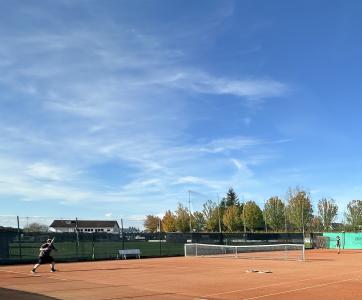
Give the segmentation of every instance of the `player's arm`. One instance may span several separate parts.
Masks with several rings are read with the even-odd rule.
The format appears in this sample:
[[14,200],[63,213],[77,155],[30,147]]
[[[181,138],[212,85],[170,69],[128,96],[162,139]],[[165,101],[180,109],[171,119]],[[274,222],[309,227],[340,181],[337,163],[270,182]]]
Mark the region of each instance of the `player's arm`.
[[43,251],[48,249],[49,245],[50,244],[45,244],[41,245],[41,246],[39,250]]

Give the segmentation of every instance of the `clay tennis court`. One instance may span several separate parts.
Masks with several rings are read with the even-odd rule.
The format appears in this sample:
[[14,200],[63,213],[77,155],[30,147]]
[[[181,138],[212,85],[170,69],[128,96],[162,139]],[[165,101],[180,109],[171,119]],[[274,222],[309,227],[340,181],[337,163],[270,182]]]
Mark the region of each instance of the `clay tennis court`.
[[[34,275],[30,274],[31,265],[11,266],[0,266],[0,299],[24,300],[47,299],[107,300],[126,299],[263,299],[269,300],[274,299],[362,299],[362,251],[344,251],[339,255],[334,250],[308,250],[306,254],[306,261],[261,260],[226,258],[184,257],[168,258],[141,259],[77,263],[58,264],[59,273],[50,273],[47,265],[40,267],[38,273]],[[265,273],[249,272],[253,270],[271,271],[273,273]]]

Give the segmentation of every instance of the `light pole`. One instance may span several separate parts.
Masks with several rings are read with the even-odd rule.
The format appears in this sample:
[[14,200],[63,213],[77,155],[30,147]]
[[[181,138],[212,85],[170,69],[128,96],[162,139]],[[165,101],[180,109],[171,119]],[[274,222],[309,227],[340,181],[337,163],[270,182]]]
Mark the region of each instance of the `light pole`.
[[218,204],[217,208],[218,206],[218,217],[219,229],[219,233],[220,233],[222,232],[221,227],[221,221],[220,217],[221,219],[220,212],[220,207],[219,194],[217,193]]
[[244,196],[242,197],[243,199],[243,219],[244,231],[244,235],[246,233],[246,229],[245,216],[245,203]]
[[264,198],[264,218],[265,230],[266,234],[268,231],[267,227],[266,214],[266,203]]
[[189,207],[189,217],[190,217],[189,219],[190,233],[192,233],[192,223],[191,208],[191,190],[188,190],[189,196],[189,201],[188,199]]

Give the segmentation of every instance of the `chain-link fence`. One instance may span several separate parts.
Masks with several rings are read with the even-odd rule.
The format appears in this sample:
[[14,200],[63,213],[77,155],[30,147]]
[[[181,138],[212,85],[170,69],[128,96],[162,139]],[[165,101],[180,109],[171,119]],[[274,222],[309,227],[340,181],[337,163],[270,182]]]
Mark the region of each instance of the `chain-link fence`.
[[184,256],[184,243],[222,244],[236,245],[251,244],[303,243],[303,235],[299,233],[179,233],[167,233],[163,232],[147,233],[136,227],[139,220],[86,220],[78,218],[69,219],[61,218],[35,217],[13,217],[9,216],[4,223],[4,217],[0,217],[0,263],[29,263],[37,260],[40,246],[49,238],[55,238],[54,244],[57,250],[51,254],[59,261],[72,261],[114,259],[118,258],[119,250],[130,249],[140,249],[142,257]]

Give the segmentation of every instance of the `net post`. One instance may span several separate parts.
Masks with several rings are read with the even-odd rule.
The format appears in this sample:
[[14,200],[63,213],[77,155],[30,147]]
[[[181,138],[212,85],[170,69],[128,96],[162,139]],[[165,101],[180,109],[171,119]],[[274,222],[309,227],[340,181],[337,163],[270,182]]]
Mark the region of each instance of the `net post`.
[[186,253],[186,244],[184,244],[184,256],[186,257],[187,256]]
[[302,248],[303,246],[302,251],[302,261],[305,261],[305,246],[303,243]]
[[235,247],[235,257],[237,258],[238,257],[237,252],[237,247]]
[[198,256],[197,249],[198,251],[198,245],[196,242],[195,249],[195,256]]

